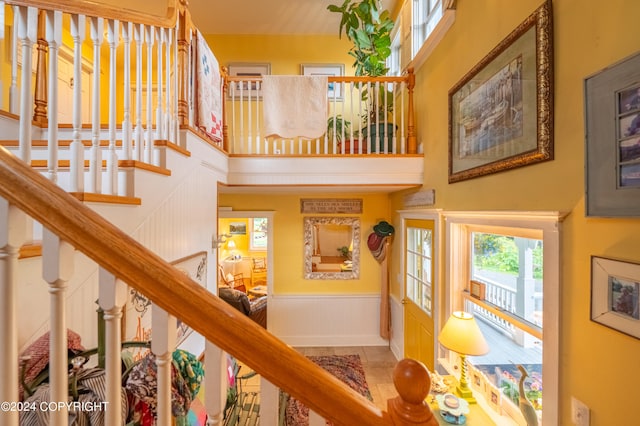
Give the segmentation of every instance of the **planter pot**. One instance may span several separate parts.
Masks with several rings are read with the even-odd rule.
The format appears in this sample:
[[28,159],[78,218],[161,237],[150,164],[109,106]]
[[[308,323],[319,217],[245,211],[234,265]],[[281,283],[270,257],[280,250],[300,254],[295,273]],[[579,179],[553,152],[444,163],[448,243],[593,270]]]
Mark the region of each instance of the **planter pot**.
[[[393,146],[393,136],[397,127],[392,123],[378,123],[369,125],[368,128],[364,128],[360,131],[365,141],[370,140],[370,152],[378,152],[385,153],[385,141],[386,139],[387,152],[392,152]],[[378,148],[376,150],[376,143]]]

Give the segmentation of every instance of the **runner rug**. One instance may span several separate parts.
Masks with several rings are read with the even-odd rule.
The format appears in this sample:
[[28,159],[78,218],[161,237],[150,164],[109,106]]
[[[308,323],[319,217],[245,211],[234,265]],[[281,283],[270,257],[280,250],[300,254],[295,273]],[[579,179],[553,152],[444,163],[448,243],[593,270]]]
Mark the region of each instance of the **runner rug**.
[[[358,354],[354,355],[308,356],[308,358],[323,368],[342,381],[354,390],[370,400],[373,400],[366,379],[362,363]],[[285,426],[305,426],[309,425],[309,409],[296,399],[290,396],[285,411]]]

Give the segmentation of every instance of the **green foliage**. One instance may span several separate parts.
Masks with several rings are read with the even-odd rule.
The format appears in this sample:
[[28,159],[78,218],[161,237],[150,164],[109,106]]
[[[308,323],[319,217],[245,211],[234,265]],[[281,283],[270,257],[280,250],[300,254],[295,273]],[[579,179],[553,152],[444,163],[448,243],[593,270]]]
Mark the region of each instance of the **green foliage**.
[[353,45],[348,54],[355,58],[354,67],[356,76],[384,76],[387,72],[386,60],[391,54],[391,42],[390,33],[394,24],[387,10],[379,11],[378,0],[345,0],[341,6],[335,5],[328,5],[328,10],[342,15],[339,31],[340,38],[344,32]]
[[[495,271],[518,275],[519,273],[519,255],[518,248],[515,242],[515,238],[501,235],[482,233],[474,233],[474,265],[482,269]],[[534,245],[533,254],[534,278],[541,279],[543,270],[542,267],[542,243]]]
[[346,246],[341,246],[343,247],[338,247],[337,249],[342,257],[347,258],[349,257],[349,248]]
[[329,116],[327,123],[327,134],[329,140],[333,140],[333,136],[335,133],[335,137],[338,142],[342,142],[343,132],[348,138],[351,124],[350,121],[345,119],[340,114],[336,116]]

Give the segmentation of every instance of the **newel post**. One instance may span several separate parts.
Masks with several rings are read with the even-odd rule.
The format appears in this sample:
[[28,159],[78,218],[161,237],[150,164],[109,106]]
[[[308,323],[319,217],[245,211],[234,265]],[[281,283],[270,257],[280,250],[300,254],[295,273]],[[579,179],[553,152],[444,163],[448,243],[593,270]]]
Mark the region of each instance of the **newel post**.
[[415,124],[414,99],[414,95],[413,95],[415,84],[415,77],[414,70],[411,66],[407,71],[408,106],[407,111],[407,154],[417,154],[417,140]]
[[46,11],[40,10],[38,13],[37,40],[36,46],[37,54],[36,76],[35,85],[35,95],[34,100],[35,106],[33,120],[41,126],[46,126],[47,124],[47,63],[48,43],[45,36],[46,30]]
[[402,359],[395,367],[393,373],[393,381],[399,396],[388,400],[387,407],[388,412],[392,420],[394,425],[408,425],[437,426],[438,423],[425,400],[431,388],[431,381],[427,368],[421,363],[411,359]]
[[187,27],[188,22],[187,15],[186,0],[180,0],[181,5],[178,17],[178,32],[177,36],[178,56],[177,60],[178,68],[178,82],[177,93],[178,99],[177,106],[178,126],[185,126],[189,124],[189,107],[188,100],[189,80],[189,72],[190,68],[189,59],[189,54],[190,44],[187,36],[190,30]]

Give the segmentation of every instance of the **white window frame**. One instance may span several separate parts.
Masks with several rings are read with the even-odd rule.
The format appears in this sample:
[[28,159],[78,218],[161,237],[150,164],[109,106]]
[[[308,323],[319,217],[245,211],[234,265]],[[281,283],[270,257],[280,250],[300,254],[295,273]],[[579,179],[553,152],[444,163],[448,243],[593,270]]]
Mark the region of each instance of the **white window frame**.
[[[464,298],[462,296],[470,277],[470,257],[469,248],[471,232],[483,231],[490,232],[498,227],[502,233],[511,231],[516,234],[526,236],[528,232],[543,240],[543,278],[544,282],[543,303],[543,372],[544,387],[542,425],[557,425],[559,421],[559,377],[560,263],[560,227],[565,215],[558,212],[443,212],[446,225],[446,249],[445,312],[441,312],[443,321],[455,310],[462,310]],[[455,355],[440,347],[438,364],[452,373],[451,367]]]

